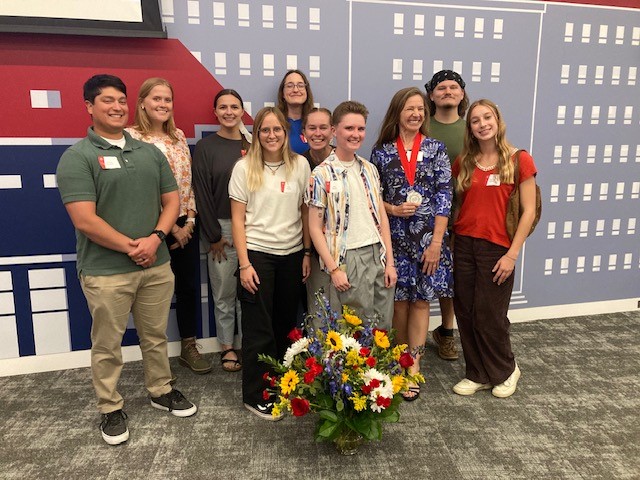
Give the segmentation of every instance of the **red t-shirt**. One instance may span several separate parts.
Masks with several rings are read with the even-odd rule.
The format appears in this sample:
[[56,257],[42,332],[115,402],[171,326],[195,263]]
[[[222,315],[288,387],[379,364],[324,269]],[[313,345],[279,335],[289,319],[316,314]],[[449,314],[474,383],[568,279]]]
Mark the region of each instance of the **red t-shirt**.
[[[457,219],[454,224],[454,230],[456,234],[484,239],[496,244],[509,248],[511,243],[506,231],[506,212],[509,197],[514,188],[514,184],[504,184],[500,182],[497,168],[487,173],[476,167],[473,173],[471,187],[465,192],[463,202]],[[519,182],[521,183],[537,173],[533,158],[525,151],[521,151],[519,159]],[[452,168],[453,178],[457,177],[460,171],[459,158],[457,158]]]

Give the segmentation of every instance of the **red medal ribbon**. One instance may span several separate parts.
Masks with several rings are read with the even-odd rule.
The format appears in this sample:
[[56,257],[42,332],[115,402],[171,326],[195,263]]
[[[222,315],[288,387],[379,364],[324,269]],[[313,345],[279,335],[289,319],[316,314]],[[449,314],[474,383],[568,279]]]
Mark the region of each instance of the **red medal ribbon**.
[[407,158],[406,150],[400,135],[398,137],[396,143],[401,163],[407,180],[410,186],[413,186],[415,179],[415,174],[417,166],[417,162],[418,152],[420,148],[421,140],[421,133],[416,133],[411,151],[411,160]]

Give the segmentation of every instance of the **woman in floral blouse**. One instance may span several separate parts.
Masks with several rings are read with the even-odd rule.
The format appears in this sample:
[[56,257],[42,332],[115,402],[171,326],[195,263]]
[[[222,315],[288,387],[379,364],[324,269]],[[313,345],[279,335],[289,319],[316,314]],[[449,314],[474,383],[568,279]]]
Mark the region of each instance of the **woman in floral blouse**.
[[[440,297],[453,297],[452,257],[448,242],[447,224],[451,209],[452,195],[450,163],[443,143],[427,136],[428,112],[422,92],[412,87],[400,90],[392,98],[371,156],[371,161],[378,169],[381,179],[385,209],[389,217],[394,255],[398,278],[395,295],[393,326],[396,330],[398,343],[407,343],[417,359],[412,368],[414,373],[418,373],[421,349],[426,341],[429,324],[430,302]],[[418,385],[412,385],[404,397],[408,402],[418,398],[420,390]]]
[[171,267],[175,276],[176,310],[178,326],[182,342],[181,354],[179,360],[181,364],[200,374],[208,373],[212,366],[199,354],[196,342],[196,314],[199,303],[198,269],[199,257],[199,248],[196,232],[196,205],[192,186],[191,157],[184,133],[175,126],[173,115],[173,90],[169,82],[160,78],[149,78],[141,85],[137,100],[134,125],[126,130],[135,138],[153,144],[165,154],[178,184],[180,200],[180,210],[179,217],[166,239],[171,257]]

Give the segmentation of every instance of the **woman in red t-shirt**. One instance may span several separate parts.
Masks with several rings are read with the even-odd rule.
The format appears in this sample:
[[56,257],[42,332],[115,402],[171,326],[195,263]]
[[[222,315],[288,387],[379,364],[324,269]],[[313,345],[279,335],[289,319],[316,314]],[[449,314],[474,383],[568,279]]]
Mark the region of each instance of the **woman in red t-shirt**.
[[492,389],[493,396],[504,398],[511,396],[515,392],[520,373],[511,348],[509,333],[510,323],[507,316],[514,280],[515,263],[535,217],[535,180],[536,170],[532,157],[524,151],[519,154],[519,192],[522,212],[516,233],[512,241],[507,235],[505,220],[509,196],[514,188],[514,154],[516,150],[505,137],[506,126],[496,105],[489,100],[483,99],[472,103],[467,116],[464,149],[454,164],[452,172],[457,181],[457,190],[462,202],[454,227],[456,238],[454,244],[454,304],[466,365],[466,377],[452,388],[459,395],[471,395],[480,390]]

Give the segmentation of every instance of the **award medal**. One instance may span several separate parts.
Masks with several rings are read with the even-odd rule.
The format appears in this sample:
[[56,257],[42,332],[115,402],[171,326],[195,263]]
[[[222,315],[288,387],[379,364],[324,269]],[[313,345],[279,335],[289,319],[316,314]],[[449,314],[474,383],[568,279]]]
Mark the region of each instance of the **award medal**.
[[[417,159],[422,138],[421,134],[418,132],[415,136],[411,152],[411,158],[407,158],[406,150],[402,140],[399,135],[396,143],[400,159],[407,181],[412,188],[415,181],[415,176],[417,165]],[[411,188],[407,195],[407,201],[413,203],[422,203],[423,198],[421,194]]]

